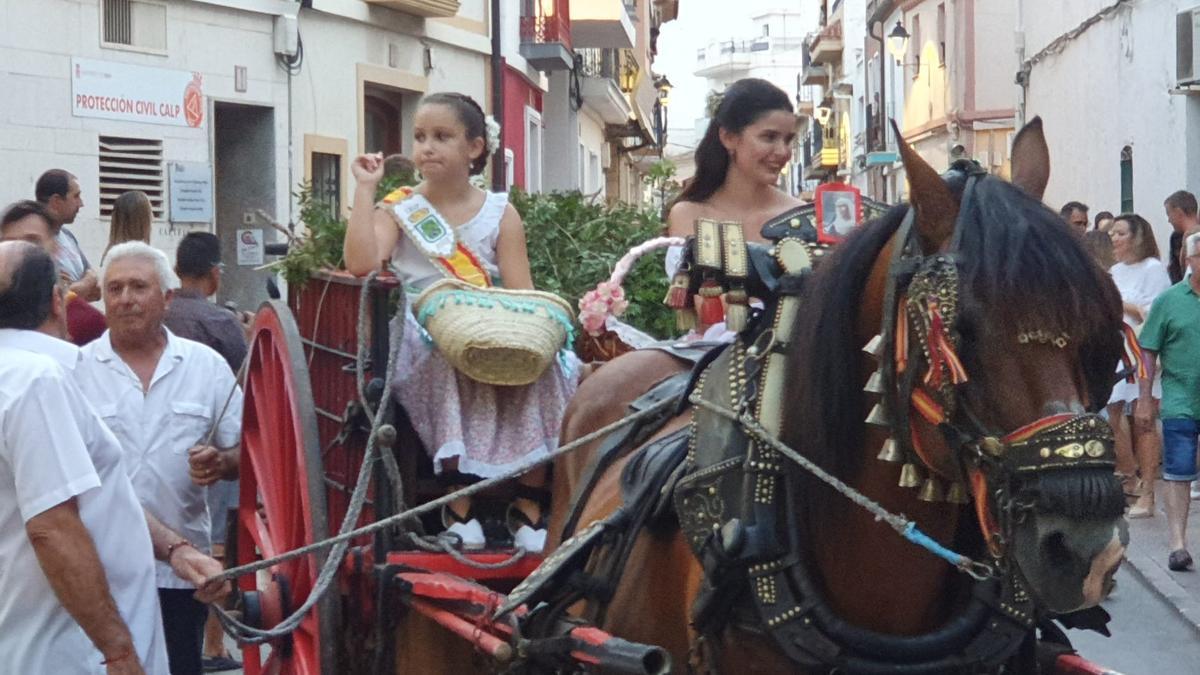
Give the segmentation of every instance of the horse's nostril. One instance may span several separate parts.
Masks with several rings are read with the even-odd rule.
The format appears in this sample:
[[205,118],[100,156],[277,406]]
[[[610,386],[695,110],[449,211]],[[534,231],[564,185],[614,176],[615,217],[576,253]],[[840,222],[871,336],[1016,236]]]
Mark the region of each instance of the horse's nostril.
[[1041,545],[1041,549],[1043,557],[1050,566],[1068,566],[1073,562],[1074,557],[1067,545],[1065,533],[1060,532],[1055,532],[1043,538]]

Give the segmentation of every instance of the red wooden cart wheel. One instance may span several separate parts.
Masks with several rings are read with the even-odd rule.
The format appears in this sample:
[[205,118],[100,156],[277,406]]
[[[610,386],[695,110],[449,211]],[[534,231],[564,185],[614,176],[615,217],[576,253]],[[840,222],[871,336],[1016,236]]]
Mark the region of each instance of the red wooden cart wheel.
[[[236,552],[238,565],[277,555],[328,536],[326,491],[311,384],[299,331],[286,303],[270,300],[261,306],[254,320],[246,377]],[[329,590],[289,638],[272,642],[266,659],[257,646],[243,647],[246,675],[266,673],[305,675],[333,674],[337,610],[337,588]],[[323,552],[279,564],[269,570],[274,579],[259,581],[252,575],[244,575],[238,582],[242,591],[259,591],[264,600],[280,604],[287,614],[307,600],[325,556]]]

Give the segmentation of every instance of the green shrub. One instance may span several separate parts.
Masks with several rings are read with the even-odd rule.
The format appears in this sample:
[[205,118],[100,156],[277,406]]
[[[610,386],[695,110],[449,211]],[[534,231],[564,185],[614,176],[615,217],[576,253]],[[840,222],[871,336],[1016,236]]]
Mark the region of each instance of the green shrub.
[[[608,278],[615,264],[630,248],[662,233],[663,226],[656,213],[626,205],[610,206],[590,203],[580,192],[531,194],[514,189],[509,199],[524,220],[532,276],[536,288],[558,294],[577,308],[578,300],[598,283]],[[675,321],[672,311],[661,303],[668,285],[664,270],[664,253],[660,251],[643,257],[625,279],[624,287],[629,306],[622,320],[658,338],[665,338],[675,334]]]

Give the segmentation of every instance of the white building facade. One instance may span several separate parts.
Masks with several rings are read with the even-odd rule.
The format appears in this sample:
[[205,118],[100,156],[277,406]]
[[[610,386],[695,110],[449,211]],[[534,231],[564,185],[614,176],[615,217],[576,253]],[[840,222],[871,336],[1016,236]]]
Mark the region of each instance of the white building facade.
[[[0,0],[0,79],[7,96],[0,108],[0,149],[7,159],[0,168],[0,192],[5,203],[33,196],[33,184],[44,169],[63,168],[78,176],[85,205],[72,228],[93,263],[98,263],[108,238],[111,201],[124,190],[139,189],[150,195],[156,213],[150,242],[171,256],[181,236],[193,230],[215,231],[222,239],[228,271],[223,297],[252,308],[263,298],[262,244],[282,238],[268,223],[295,221],[294,191],[304,181],[336,212],[344,213],[353,191],[349,162],[359,152],[410,152],[412,116],[418,98],[427,91],[452,90],[471,95],[488,109],[489,20],[486,0],[414,0],[410,1],[315,0],[305,3],[279,0]],[[60,31],[48,41],[44,26]]]
[[[818,10],[816,3],[801,3],[797,9],[773,9],[751,16],[754,34],[713,41],[698,50],[694,75],[706,78],[708,91],[720,93],[735,81],[745,78],[759,78],[771,82],[800,102],[801,97],[798,77],[803,70],[805,61],[805,38],[818,24]],[[801,158],[795,157],[781,179],[794,195],[800,187],[797,178],[801,172]],[[696,144],[702,139],[710,119],[705,116],[696,120],[694,137]],[[811,113],[811,109],[796,111],[803,115]]]
[[[1108,0],[1075,0],[1051,6],[1024,0],[1022,8],[1025,59],[1023,100],[1025,119],[1041,116],[1050,150],[1052,170],[1045,200],[1055,207],[1073,199],[1088,204],[1092,211],[1135,211],[1151,222],[1164,252],[1171,229],[1163,211],[1163,200],[1175,190],[1187,189],[1195,193],[1200,185],[1200,71],[1195,65],[1200,53],[1200,8],[1195,0],[1163,0],[1129,3],[1107,12]],[[1093,15],[1098,19],[1073,39],[1060,37]]]

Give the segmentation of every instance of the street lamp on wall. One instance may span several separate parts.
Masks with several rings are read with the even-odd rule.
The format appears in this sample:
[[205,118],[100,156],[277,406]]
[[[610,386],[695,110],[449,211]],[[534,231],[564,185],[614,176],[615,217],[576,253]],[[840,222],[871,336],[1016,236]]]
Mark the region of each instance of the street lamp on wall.
[[910,35],[899,20],[898,20],[893,28],[886,38],[893,55],[899,60],[903,61]]
[[661,106],[666,107],[669,105],[669,96],[673,86],[664,74],[654,83],[658,93],[658,100]]
[[668,123],[668,116],[669,96],[672,86],[666,75],[655,78],[654,85],[658,95],[655,104],[655,116],[657,129],[659,154],[661,158],[665,151]]

